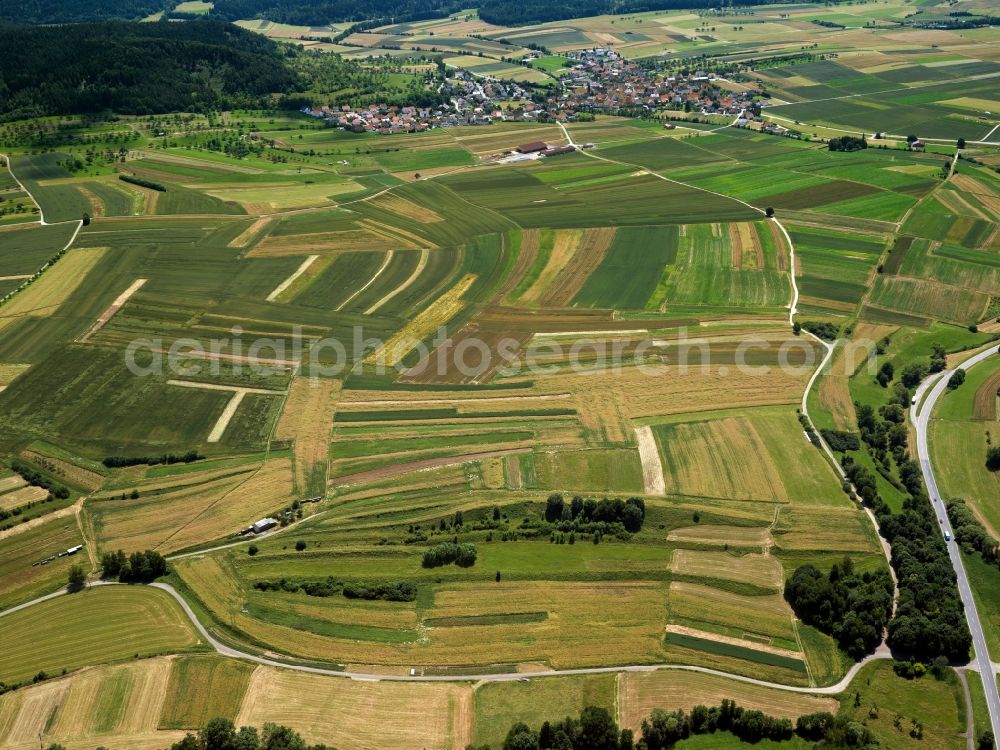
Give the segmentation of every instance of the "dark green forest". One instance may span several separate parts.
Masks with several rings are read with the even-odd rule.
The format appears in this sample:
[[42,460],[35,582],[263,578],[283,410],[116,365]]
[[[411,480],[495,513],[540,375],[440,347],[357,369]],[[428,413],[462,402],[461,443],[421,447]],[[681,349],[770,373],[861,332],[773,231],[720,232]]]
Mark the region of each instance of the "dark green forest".
[[141,19],[174,5],[177,0],[99,0],[95,2],[82,2],[78,0],[0,0],[0,21],[30,24],[80,23],[110,20],[132,20]]
[[112,111],[131,114],[152,114],[261,105],[274,94],[295,91],[303,83],[287,59],[290,53],[266,38],[223,22],[200,21],[187,23],[128,24],[115,22],[57,27],[0,26],[0,117],[10,119],[48,115]]

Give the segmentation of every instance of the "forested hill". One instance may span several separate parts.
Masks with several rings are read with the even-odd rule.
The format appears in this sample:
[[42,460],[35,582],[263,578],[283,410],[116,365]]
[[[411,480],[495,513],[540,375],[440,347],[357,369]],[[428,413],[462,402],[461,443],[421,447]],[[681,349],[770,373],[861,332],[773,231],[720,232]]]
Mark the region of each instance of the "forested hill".
[[164,9],[168,4],[172,6],[174,0],[0,0],[0,21],[29,24],[77,23],[111,20],[126,20],[141,19]]
[[258,105],[271,94],[295,90],[299,77],[286,62],[286,52],[269,39],[217,20],[182,23],[109,23],[48,27],[0,26],[0,117],[7,119],[44,115],[112,111],[131,114],[146,114]]
[[[215,0],[213,14],[228,20],[260,18],[291,24],[317,26],[335,22],[375,19],[403,21],[442,16],[470,7],[478,7],[481,19],[500,25],[518,25],[609,13],[628,13],[653,10],[718,7],[720,0],[565,0],[559,3],[548,0],[484,0],[480,2],[455,0]],[[779,0],[735,0],[732,5],[754,5],[767,4]]]

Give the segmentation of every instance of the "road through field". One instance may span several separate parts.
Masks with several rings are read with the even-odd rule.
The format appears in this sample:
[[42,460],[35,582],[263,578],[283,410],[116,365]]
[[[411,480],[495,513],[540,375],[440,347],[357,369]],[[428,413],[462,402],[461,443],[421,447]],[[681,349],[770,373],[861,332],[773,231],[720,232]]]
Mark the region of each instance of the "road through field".
[[[544,671],[449,675],[392,675],[325,668],[285,662],[242,651],[227,645],[215,638],[199,620],[185,599],[169,584],[156,582],[149,585],[167,593],[175,599],[201,637],[220,655],[252,662],[257,664],[307,673],[347,678],[361,681],[412,682],[510,682],[549,677],[672,670],[703,673],[753,685],[797,693],[823,695],[835,695],[844,691],[862,668],[872,661],[892,658],[884,646],[863,660],[853,665],[842,679],[833,685],[822,687],[790,686],[703,667],[674,664],[653,664],[582,668]],[[64,589],[0,612],[0,618],[62,596],[70,594]],[[92,586],[129,585],[102,581],[88,584]]]
[[[975,601],[957,542],[947,514],[947,510],[937,485],[929,453],[928,426],[937,401],[946,391],[953,370],[946,370],[939,375],[928,388],[926,398],[914,400],[909,414],[917,432],[917,446],[918,458],[933,509],[945,538],[949,556],[957,578],[958,587],[973,641],[974,659],[983,683],[992,730],[995,737],[1000,737],[1000,693]],[[962,363],[961,368],[967,369],[999,353],[1000,346],[994,346],[975,355]]]

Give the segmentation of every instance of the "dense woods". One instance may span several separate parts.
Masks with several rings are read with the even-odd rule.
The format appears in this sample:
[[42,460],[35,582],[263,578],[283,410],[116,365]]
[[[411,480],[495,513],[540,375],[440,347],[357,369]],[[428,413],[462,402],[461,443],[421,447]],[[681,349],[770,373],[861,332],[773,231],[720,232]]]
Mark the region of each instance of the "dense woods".
[[0,119],[15,119],[46,115],[112,111],[131,114],[147,114],[263,105],[273,93],[294,91],[299,80],[278,45],[262,36],[222,22],[202,22],[133,24],[123,23],[86,24],[62,27],[0,27],[0,57],[4,62],[0,75]]
[[108,20],[139,20],[175,4],[174,0],[101,0],[97,2],[81,2],[77,0],[0,0],[0,21],[31,24],[81,23]]
[[826,577],[812,565],[804,565],[795,570],[785,587],[785,597],[800,619],[835,638],[842,649],[857,660],[870,653],[879,645],[892,612],[893,581],[885,568],[874,572],[856,573],[851,558],[846,558],[839,564],[834,564]]
[[[260,17],[285,23],[308,25],[323,25],[335,22],[380,19],[390,22],[410,21],[444,16],[467,8],[471,4],[446,0],[217,0],[213,13],[230,20]],[[520,25],[609,13],[628,13],[652,10],[718,7],[716,0],[574,0],[562,3],[553,3],[548,0],[529,0],[522,2],[507,0],[483,0],[478,6],[479,16],[487,22],[505,26]],[[772,0],[744,0],[733,5],[765,5]]]

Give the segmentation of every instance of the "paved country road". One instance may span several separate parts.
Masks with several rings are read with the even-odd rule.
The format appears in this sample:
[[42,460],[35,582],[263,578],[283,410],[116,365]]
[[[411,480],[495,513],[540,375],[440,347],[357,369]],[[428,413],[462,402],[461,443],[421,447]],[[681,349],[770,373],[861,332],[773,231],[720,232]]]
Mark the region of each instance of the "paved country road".
[[[919,461],[929,496],[943,534],[947,533],[950,538],[946,543],[951,561],[957,577],[958,586],[973,640],[974,660],[983,682],[993,735],[1000,738],[1000,694],[977,609],[958,545],[955,541],[945,505],[937,485],[930,458],[928,439],[928,427],[935,405],[940,397],[947,389],[947,384],[953,370],[947,370],[935,378],[925,381],[926,385],[918,389],[917,396],[911,407],[911,419],[917,432],[917,448]],[[1000,346],[995,345],[971,357],[960,365],[962,369],[967,369],[1000,352]]]

